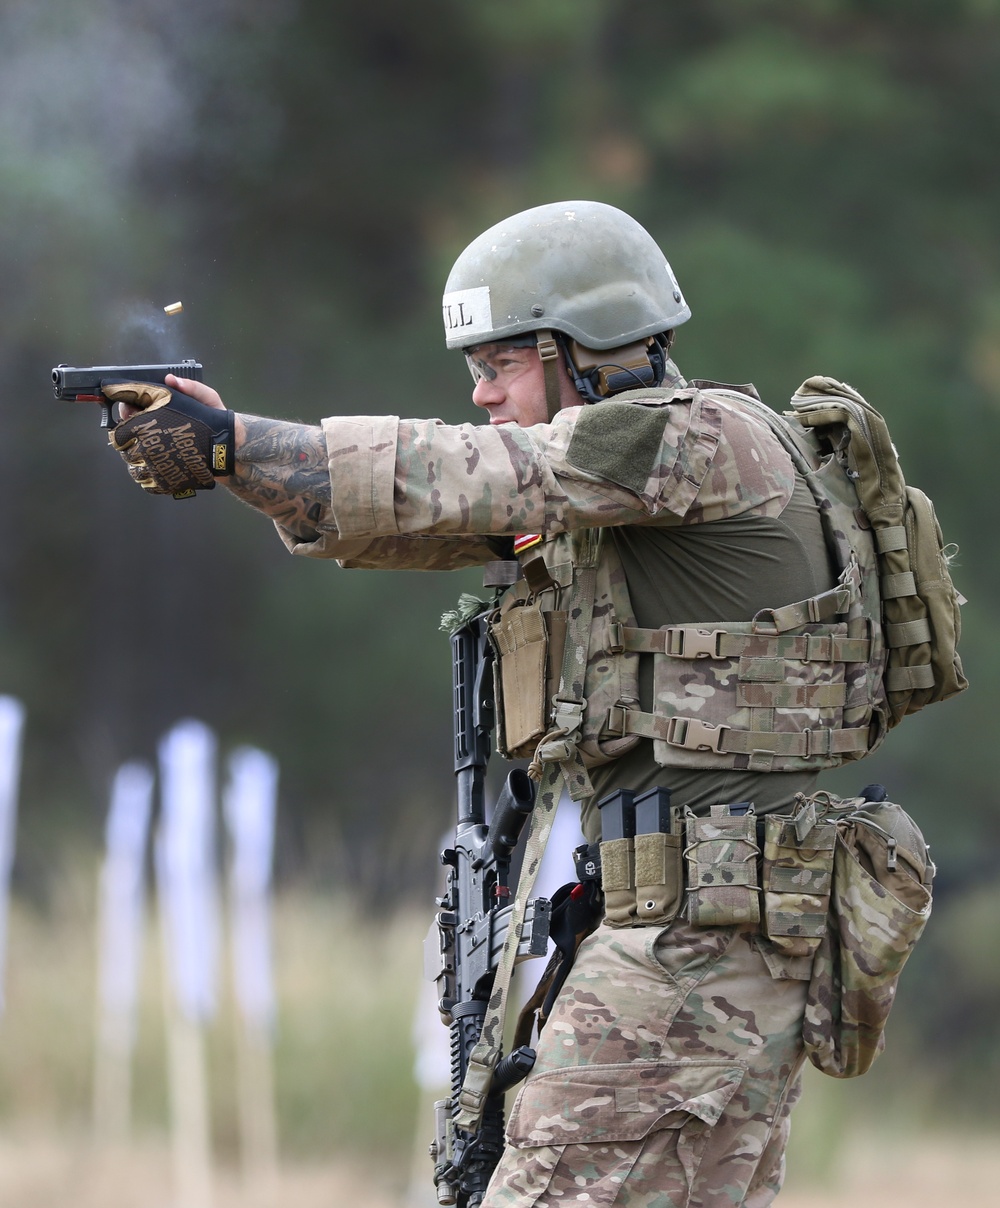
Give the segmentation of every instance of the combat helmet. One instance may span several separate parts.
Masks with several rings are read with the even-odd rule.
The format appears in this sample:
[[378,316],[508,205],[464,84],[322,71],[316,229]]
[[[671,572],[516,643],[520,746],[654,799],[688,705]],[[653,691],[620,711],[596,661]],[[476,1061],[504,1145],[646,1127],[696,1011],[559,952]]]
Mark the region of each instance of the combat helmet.
[[[561,343],[578,390],[587,402],[639,384],[658,384],[666,358],[666,334],[691,316],[668,261],[652,237],[636,220],[614,206],[592,201],[572,201],[543,205],[516,214],[485,231],[459,255],[446,282],[443,311],[447,347],[468,350],[500,339],[537,344],[545,369],[550,416],[557,409],[556,350]],[[615,349],[615,356],[593,355]]]

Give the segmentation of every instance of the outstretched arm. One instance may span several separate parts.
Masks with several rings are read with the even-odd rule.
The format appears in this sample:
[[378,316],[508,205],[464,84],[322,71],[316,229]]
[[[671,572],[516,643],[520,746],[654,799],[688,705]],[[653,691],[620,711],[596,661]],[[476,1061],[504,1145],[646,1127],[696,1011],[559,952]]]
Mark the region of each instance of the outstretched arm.
[[170,375],[165,387],[110,386],[103,391],[116,402],[142,400],[143,410],[111,433],[112,442],[130,465],[130,473],[147,490],[179,496],[223,482],[237,496],[275,521],[287,544],[312,546],[311,556],[353,558],[377,540],[464,541],[518,533],[551,533],[618,524],[684,525],[749,513],[779,515],[795,484],[790,458],[760,419],[708,394],[689,393],[666,405],[656,396],[648,407],[610,400],[597,407],[564,408],[549,424],[448,425],[436,420],[402,420],[394,416],[347,416],[324,420],[322,428],[230,412],[210,386]]

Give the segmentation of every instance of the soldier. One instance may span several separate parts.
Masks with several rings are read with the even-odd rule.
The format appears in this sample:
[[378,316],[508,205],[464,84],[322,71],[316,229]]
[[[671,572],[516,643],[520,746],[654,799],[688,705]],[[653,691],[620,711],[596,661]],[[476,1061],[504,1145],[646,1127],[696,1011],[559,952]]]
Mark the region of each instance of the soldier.
[[[337,417],[314,427],[227,411],[209,385],[170,377],[167,386],[108,387],[125,416],[111,437],[141,487],[160,494],[223,485],[272,519],[291,552],[363,568],[447,569],[484,564],[491,583],[505,585],[497,623],[510,640],[502,665],[503,727],[497,741],[509,754],[562,765],[592,842],[601,839],[598,803],[617,791],[670,787],[672,805],[698,817],[749,818],[749,829],[727,849],[730,880],[742,847],[755,852],[755,821],[814,791],[817,771],[867,750],[871,701],[864,699],[865,653],[836,646],[829,601],[845,583],[829,555],[816,502],[765,417],[753,387],[685,381],[670,356],[675,332],[691,315],[669,265],[651,236],[628,215],[604,204],[572,201],[529,209],[489,229],[460,255],[447,282],[443,308],[448,348],[464,350],[475,382],[472,399],[487,423],[454,425],[386,416]],[[677,839],[676,883],[648,903],[631,899],[585,941],[539,1040],[537,1063],[511,1111],[507,1146],[484,1202],[490,1208],[573,1203],[763,1207],[780,1189],[790,1109],[798,1093],[810,959],[769,939],[746,906],[747,886],[713,896],[682,884]],[[513,623],[536,617],[541,651]],[[768,635],[796,633],[796,650]],[[585,653],[574,678],[572,650]]]

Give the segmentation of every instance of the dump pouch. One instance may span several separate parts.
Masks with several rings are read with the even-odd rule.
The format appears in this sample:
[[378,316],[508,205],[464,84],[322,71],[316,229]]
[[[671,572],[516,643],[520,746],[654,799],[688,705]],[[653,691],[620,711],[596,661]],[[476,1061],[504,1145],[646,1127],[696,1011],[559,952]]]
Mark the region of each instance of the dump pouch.
[[803,1028],[804,1047],[814,1067],[839,1079],[865,1074],[884,1047],[884,1031],[896,991],[899,976],[930,915],[934,867],[919,828],[900,806],[886,801],[862,804],[835,822],[837,831],[829,928],[814,958]]
[[756,833],[756,816],[752,809],[743,814],[731,814],[729,805],[713,806],[710,816],[700,817],[689,813],[685,818],[686,846],[683,853],[687,866],[688,918],[694,925],[711,926],[760,922],[758,867],[759,848]]
[[788,956],[808,956],[815,952],[826,933],[833,873],[836,826],[834,821],[817,821],[815,807],[810,803],[793,818],[771,815],[765,817],[762,871],[762,886],[764,902],[764,931],[775,948]]

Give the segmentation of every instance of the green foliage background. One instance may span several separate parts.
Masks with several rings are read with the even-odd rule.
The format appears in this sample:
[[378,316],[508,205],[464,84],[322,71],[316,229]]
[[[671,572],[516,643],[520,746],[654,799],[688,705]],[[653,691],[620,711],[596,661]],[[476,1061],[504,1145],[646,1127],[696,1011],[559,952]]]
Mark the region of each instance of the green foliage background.
[[[916,956],[905,1020],[921,1059],[973,1106],[988,1102],[1000,1057],[993,1021],[999,972],[995,866],[999,825],[991,765],[998,677],[995,464],[1000,418],[1000,2],[992,0],[454,0],[374,0],[363,6],[327,0],[5,0],[0,22],[0,411],[0,690],[23,698],[30,710],[16,884],[39,903],[50,893],[52,845],[98,841],[109,779],[123,758],[153,755],[158,736],[182,715],[211,721],[226,744],[252,740],[282,761],[281,876],[357,889],[383,903],[430,890],[436,845],[451,816],[448,651],[436,619],[475,576],[362,574],[288,557],[260,518],[219,494],[185,504],[139,495],[105,447],[95,408],[51,401],[50,366],[195,355],[232,407],[310,421],[327,414],[467,415],[469,382],[463,363],[443,351],[436,301],[454,255],[485,226],[525,206],[579,196],[629,209],[663,244],[695,313],[678,338],[677,360],[688,375],[752,382],[778,408],[804,376],[821,371],[851,381],[888,416],[909,478],[933,496],[947,537],[962,547],[955,575],[965,595],[963,653],[973,687],[963,698],[909,721],[859,774],[884,781],[925,827],[940,866],[940,928]],[[184,318],[165,321],[161,306],[181,298]],[[832,778],[831,787],[858,788],[855,770]]]

